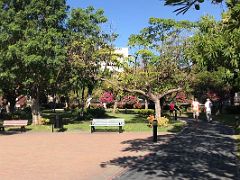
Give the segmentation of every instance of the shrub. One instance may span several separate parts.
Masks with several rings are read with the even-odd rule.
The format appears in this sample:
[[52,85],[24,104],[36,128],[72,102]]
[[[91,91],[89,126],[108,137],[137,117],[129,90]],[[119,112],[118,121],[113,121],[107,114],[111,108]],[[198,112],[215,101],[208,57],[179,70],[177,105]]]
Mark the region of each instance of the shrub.
[[144,116],[148,116],[152,114],[154,114],[154,110],[152,109],[139,109],[141,110],[137,110],[137,114],[143,115]]
[[240,106],[227,106],[225,109],[228,114],[239,114],[240,110]]
[[138,102],[138,100],[136,96],[124,96],[123,100],[122,98],[122,103],[124,104],[124,108],[129,108],[130,109],[134,107],[132,106]]
[[100,107],[92,109],[87,109],[85,115],[89,117],[90,118],[98,118],[106,116],[106,112],[104,108]]
[[136,109],[141,109],[142,107],[141,103],[137,102],[132,106]]
[[41,118],[41,124],[46,125],[51,123],[50,119],[48,118]]
[[103,104],[93,104],[91,103],[90,107],[94,109],[100,108],[104,108]]
[[124,108],[124,103],[122,101],[117,103],[117,108],[122,109]]
[[149,124],[151,127],[154,119],[155,119],[154,115],[149,115],[147,119],[149,123]]
[[158,126],[166,126],[164,127],[168,126],[169,120],[169,119],[165,117],[161,117],[157,119],[158,123]]
[[110,92],[104,92],[102,96],[99,98],[100,102],[105,103],[113,103],[114,101],[114,97],[112,93]]
[[[164,116],[165,117],[161,117],[157,119],[158,125],[159,126],[166,126],[164,127],[168,126],[169,120],[169,119]],[[154,115],[149,115],[147,119],[149,123],[149,126],[152,127],[152,124],[155,119]]]

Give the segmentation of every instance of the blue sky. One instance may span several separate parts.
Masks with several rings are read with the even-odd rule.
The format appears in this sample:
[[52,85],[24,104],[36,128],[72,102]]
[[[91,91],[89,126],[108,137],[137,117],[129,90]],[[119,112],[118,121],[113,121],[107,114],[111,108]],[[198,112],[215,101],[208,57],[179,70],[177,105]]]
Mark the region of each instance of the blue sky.
[[205,3],[201,4],[202,5],[199,11],[191,9],[183,15],[177,15],[173,12],[177,7],[169,7],[162,5],[165,3],[161,0],[67,0],[67,4],[72,8],[85,8],[89,6],[92,6],[98,9],[100,8],[104,10],[106,16],[109,22],[104,26],[104,30],[109,31],[110,23],[114,32],[118,33],[120,35],[114,44],[118,47],[126,47],[127,45],[129,35],[139,33],[139,31],[148,25],[148,20],[150,17],[165,18],[169,18],[179,20],[184,20],[195,21],[199,20],[201,16],[209,14],[215,17],[215,19],[219,20],[223,11],[227,9],[220,5],[212,5],[209,0],[205,0]]

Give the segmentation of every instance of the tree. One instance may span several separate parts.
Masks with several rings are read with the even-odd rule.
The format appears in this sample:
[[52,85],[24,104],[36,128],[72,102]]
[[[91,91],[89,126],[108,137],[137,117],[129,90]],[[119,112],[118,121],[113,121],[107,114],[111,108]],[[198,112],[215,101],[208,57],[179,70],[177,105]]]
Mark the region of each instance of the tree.
[[11,92],[15,88],[29,93],[33,99],[32,109],[33,121],[34,124],[38,124],[40,115],[39,102],[39,96],[40,92],[44,92],[50,86],[53,84],[58,84],[65,62],[66,52],[64,48],[65,25],[66,13],[68,9],[64,0],[53,0],[49,1],[37,0],[26,1],[18,0],[19,1],[14,0],[10,1],[1,1],[1,48],[1,80],[6,82],[6,78],[9,78],[9,86],[7,91]]
[[117,78],[118,82],[113,83],[123,90],[132,93],[139,94],[151,100],[155,103],[155,108],[156,118],[161,117],[161,112],[160,99],[167,95],[181,90],[186,87],[187,79],[187,72],[186,74],[187,68],[183,53],[183,48],[185,48],[185,39],[182,33],[193,26],[192,24],[186,21],[182,21],[178,22],[173,20],[167,19],[150,18],[149,23],[149,27],[145,28],[137,35],[132,35],[129,39],[129,44],[133,47],[138,47],[139,49],[134,56],[138,57],[134,63],[135,67],[129,63],[125,64],[124,72],[120,73]]
[[[206,96],[207,92],[213,91],[219,95],[221,101],[229,97],[232,93],[240,88],[237,84],[239,76],[235,71],[239,66],[239,47],[238,43],[236,43],[239,36],[239,29],[236,25],[234,29],[232,18],[230,17],[232,10],[231,8],[227,13],[223,15],[223,20],[219,22],[216,22],[213,17],[208,16],[204,17],[198,22],[197,29],[196,33],[190,38],[188,43],[191,48],[187,48],[185,52],[187,56],[192,62],[193,70],[195,73],[195,79],[193,84],[195,91],[198,95],[202,97]],[[236,10],[237,6],[233,8]]]
[[24,79],[24,73],[25,69],[23,65],[22,58],[22,49],[24,37],[26,20],[23,17],[25,16],[24,11],[25,6],[31,2],[29,1],[1,1],[0,4],[0,55],[1,53],[0,60],[0,85],[4,95],[10,103],[11,111],[13,111],[15,104],[15,100],[18,95],[20,88],[19,90],[20,85]]
[[49,85],[56,87],[60,80],[61,80],[60,76],[64,70],[65,65],[66,61],[66,52],[64,48],[65,21],[67,14],[66,15],[67,8],[65,0],[52,0],[47,2],[42,0],[38,1],[32,0],[29,6],[25,7],[26,13],[26,17],[28,17],[28,21],[26,25],[26,31],[23,51],[24,55],[23,58],[24,64],[27,70],[27,75],[24,84],[30,91],[31,96],[33,101],[32,106],[33,121],[36,125],[39,120],[39,96],[40,92],[46,90]]
[[[184,13],[182,14],[185,14],[193,5],[196,10],[200,10],[201,4],[202,3],[204,3],[204,0],[165,0],[165,5],[172,6],[181,6],[175,10],[173,11],[176,12],[178,14]],[[212,0],[212,4],[219,4],[225,1],[223,0]],[[239,2],[237,0],[233,0],[234,4],[235,3]]]
[[[105,71],[104,66],[105,65],[111,64],[112,60],[113,49],[109,41],[116,36],[113,34],[104,33],[101,28],[101,25],[107,22],[107,19],[104,15],[104,11],[100,9],[96,10],[92,7],[89,7],[85,9],[73,9],[70,17],[68,22],[68,28],[70,35],[68,46],[68,61],[71,67],[70,75],[70,80],[72,88],[78,91],[80,88],[82,93],[82,105],[84,104],[84,93],[86,88],[88,88],[88,97],[92,96],[92,91],[94,87],[98,84],[97,81],[102,72]],[[82,113],[84,107],[82,106]]]

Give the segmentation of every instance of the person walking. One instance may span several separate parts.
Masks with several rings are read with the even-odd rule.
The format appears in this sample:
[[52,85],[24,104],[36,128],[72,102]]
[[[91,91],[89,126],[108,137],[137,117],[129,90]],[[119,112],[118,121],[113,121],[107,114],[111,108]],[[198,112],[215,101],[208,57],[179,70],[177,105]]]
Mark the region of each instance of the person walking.
[[175,103],[172,101],[169,106],[170,116],[173,116],[173,113],[175,109]]
[[212,103],[208,97],[204,105],[205,107],[205,111],[207,120],[209,123],[212,119],[211,115]]
[[196,119],[197,122],[198,120],[200,108],[200,104],[197,99],[196,97],[192,102],[191,107],[192,105],[193,118]]

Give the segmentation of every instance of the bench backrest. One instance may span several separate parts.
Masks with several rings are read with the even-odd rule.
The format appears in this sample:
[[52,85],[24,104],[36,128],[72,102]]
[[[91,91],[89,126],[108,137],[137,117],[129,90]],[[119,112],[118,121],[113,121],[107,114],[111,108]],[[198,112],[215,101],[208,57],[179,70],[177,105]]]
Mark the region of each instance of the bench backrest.
[[110,118],[106,119],[93,119],[92,121],[92,125],[96,125],[97,127],[97,125],[102,126],[124,126],[125,124],[125,120],[120,118]]
[[3,122],[3,126],[26,126],[28,124],[28,120],[4,120]]

